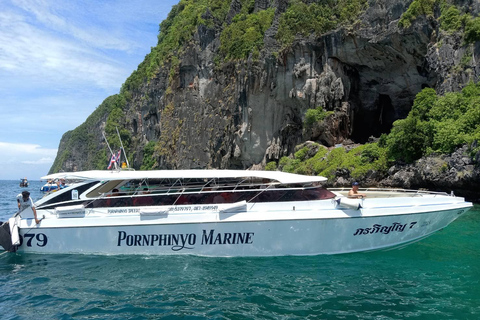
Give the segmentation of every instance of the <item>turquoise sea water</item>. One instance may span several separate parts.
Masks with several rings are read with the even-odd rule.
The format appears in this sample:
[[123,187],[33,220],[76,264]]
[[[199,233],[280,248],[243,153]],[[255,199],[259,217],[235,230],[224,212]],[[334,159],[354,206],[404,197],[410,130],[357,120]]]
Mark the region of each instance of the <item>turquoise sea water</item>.
[[[20,254],[5,253],[0,255],[0,319],[265,319],[480,319],[480,205],[473,209],[446,228],[430,237],[401,249],[363,253],[330,256],[255,258],[210,258],[190,256],[104,256]],[[0,181],[0,220],[5,220],[16,210],[15,197],[22,190],[16,181]],[[35,200],[41,197],[39,190],[43,183],[32,181],[29,190]]]

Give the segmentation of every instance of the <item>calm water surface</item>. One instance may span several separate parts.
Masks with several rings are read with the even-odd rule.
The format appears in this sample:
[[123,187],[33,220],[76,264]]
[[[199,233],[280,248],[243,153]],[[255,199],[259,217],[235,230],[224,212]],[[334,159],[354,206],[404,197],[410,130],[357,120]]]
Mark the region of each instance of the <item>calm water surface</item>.
[[[307,257],[245,258],[209,258],[190,256],[151,257],[147,256],[106,256],[15,254],[0,254],[0,319],[273,319],[480,319],[480,205],[476,207],[443,230],[426,239],[402,249],[343,255]],[[0,220],[5,220],[16,211],[15,196],[22,191],[17,181],[0,181]],[[28,188],[35,200],[41,197],[39,190],[43,183],[36,181]]]

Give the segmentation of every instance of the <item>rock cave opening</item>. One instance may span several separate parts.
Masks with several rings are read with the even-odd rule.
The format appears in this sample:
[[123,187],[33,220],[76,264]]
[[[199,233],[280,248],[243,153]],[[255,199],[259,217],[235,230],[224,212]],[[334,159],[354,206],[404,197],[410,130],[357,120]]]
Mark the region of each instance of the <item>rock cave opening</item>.
[[138,130],[138,126],[136,118],[135,120],[134,118],[132,122],[133,128],[134,135],[135,134],[137,134]]
[[371,136],[375,137],[379,137],[381,134],[390,132],[393,123],[396,119],[395,109],[392,103],[390,96],[385,94],[380,94],[372,107],[368,109],[361,109],[355,114],[353,127],[352,138],[355,142],[363,143],[367,142]]

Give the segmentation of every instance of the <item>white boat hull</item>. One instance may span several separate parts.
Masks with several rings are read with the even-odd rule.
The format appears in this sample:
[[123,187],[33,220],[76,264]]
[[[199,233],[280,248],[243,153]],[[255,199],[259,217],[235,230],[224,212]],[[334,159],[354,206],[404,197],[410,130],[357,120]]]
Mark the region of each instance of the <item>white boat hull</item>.
[[463,202],[455,203],[445,203],[438,198],[429,203],[413,206],[412,202],[419,201],[411,198],[398,201],[395,207],[382,207],[382,200],[365,201],[361,210],[338,208],[332,200],[306,202],[296,209],[287,203],[269,204],[249,204],[244,212],[222,212],[221,205],[209,210],[195,212],[195,206],[179,206],[173,209],[159,207],[157,216],[150,207],[149,215],[140,215],[141,208],[131,215],[128,209],[121,208],[86,211],[83,217],[59,218],[51,212],[44,212],[46,219],[37,227],[31,219],[23,219],[19,229],[22,242],[18,248],[19,252],[106,254],[133,254],[156,255],[187,254],[206,256],[269,256],[334,254],[374,250],[400,245],[423,238],[445,227],[470,208],[471,204]]

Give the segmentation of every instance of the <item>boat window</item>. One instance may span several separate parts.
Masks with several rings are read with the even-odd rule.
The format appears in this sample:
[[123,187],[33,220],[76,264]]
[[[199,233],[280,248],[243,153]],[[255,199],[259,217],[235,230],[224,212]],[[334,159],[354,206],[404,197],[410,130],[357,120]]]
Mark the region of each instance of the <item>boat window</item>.
[[79,195],[80,194],[81,194],[93,186],[98,183],[98,181],[94,181],[96,182],[87,183],[74,188],[69,190],[65,189],[59,190],[61,191],[56,191],[55,194],[59,194],[46,202],[41,204],[40,207],[41,207],[62,202],[71,201],[72,199],[72,190],[77,190]]
[[[329,199],[334,198],[335,194],[315,184],[295,184],[287,185],[281,184],[277,181],[268,179],[260,179],[255,178],[232,178],[210,179],[201,178],[183,179],[163,179],[159,178],[151,179],[111,180],[100,184],[86,195],[89,200],[85,203],[86,207],[95,208],[93,207],[126,206],[202,204],[233,203],[240,201],[255,202],[302,201]],[[114,189],[118,189],[114,194]]]
[[123,181],[124,180],[112,180],[105,183],[104,183],[90,192],[85,196],[88,198],[97,198],[103,195],[104,194],[111,192],[111,190],[118,187]]
[[335,194],[327,190],[320,187],[314,187],[310,188],[301,188],[291,189],[285,188],[260,190],[260,189],[237,191],[206,191],[186,193],[180,193],[172,194],[165,191],[162,193],[156,193],[148,191],[139,192],[133,197],[125,193],[115,196],[109,196],[97,199],[88,203],[86,207],[90,208],[103,207],[120,207],[143,206],[159,206],[182,205],[207,204],[232,203],[241,201],[254,202],[277,202],[306,201],[330,199],[334,198]]

